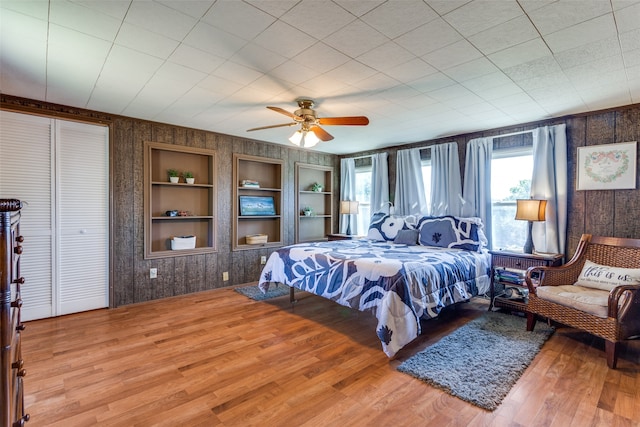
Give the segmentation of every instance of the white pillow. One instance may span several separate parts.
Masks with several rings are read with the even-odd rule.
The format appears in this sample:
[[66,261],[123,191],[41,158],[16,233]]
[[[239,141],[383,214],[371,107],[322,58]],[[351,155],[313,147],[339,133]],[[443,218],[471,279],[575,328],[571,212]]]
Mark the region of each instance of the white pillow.
[[574,284],[585,287],[609,291],[618,285],[629,284],[633,285],[640,284],[640,268],[625,268],[600,265],[590,261],[586,260],[578,279]]

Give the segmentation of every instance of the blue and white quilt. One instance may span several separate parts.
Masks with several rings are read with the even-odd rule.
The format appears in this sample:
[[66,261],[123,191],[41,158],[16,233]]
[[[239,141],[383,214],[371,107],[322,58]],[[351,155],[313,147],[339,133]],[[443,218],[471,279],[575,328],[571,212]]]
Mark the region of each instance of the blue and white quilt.
[[378,320],[377,333],[385,353],[391,358],[405,345],[421,334],[420,319],[428,319],[436,317],[444,307],[487,292],[489,286],[490,254],[484,252],[400,244],[362,239],[325,242],[305,243],[280,248],[271,254],[261,274],[259,286],[265,293],[271,284],[280,283],[327,298],[345,306],[363,311],[372,311]]

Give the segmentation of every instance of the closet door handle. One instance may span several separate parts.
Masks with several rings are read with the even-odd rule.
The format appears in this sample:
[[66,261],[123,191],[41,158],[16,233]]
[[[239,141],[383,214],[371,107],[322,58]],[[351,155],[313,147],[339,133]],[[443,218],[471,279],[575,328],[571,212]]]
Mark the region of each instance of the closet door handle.
[[14,253],[19,255],[22,254],[23,250],[23,247],[19,245],[14,247]]

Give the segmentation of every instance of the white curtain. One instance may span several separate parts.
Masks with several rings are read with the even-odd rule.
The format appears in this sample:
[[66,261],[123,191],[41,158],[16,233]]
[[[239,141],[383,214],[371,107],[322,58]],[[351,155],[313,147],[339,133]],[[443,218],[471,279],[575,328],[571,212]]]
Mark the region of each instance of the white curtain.
[[396,180],[394,205],[396,214],[401,215],[424,215],[427,211],[425,192],[422,175],[422,167],[419,147],[414,149],[398,150],[397,155]]
[[[355,162],[353,158],[343,158],[341,161],[341,177],[340,200],[345,200],[356,201]],[[339,232],[345,234],[349,228],[351,233],[357,236],[358,232],[357,221],[355,220],[354,215],[348,215],[340,214],[339,225]]]
[[371,213],[382,212],[390,213],[389,196],[388,171],[388,153],[378,153],[371,156],[372,162],[372,177],[371,200]]
[[546,218],[545,222],[533,222],[533,239],[536,250],[540,252],[547,252],[564,254],[566,246],[567,212],[567,196],[568,190],[566,124],[541,127],[533,130],[533,174],[531,188],[531,198],[547,199]]
[[462,209],[462,215],[466,217],[477,217],[481,218],[484,225],[484,231],[491,247],[492,226],[491,219],[491,166],[493,142],[493,137],[472,139],[468,142],[466,150],[466,156],[463,193],[464,203]]
[[462,196],[460,168],[457,142],[442,144],[431,146],[432,154],[431,158],[432,170],[431,199],[431,215],[437,216],[446,215],[461,215]]

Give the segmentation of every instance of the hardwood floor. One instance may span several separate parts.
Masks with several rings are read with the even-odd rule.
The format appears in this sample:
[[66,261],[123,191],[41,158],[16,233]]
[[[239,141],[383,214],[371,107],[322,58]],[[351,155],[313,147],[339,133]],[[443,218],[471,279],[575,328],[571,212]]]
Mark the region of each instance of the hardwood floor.
[[26,426],[243,426],[247,425],[280,426],[452,425],[515,426],[640,426],[640,339],[623,344],[617,370],[607,369],[602,341],[569,328],[559,327],[496,411],[487,412],[395,370],[399,363],[486,310],[486,302],[478,299],[427,323],[429,330],[391,361],[382,352],[375,333],[376,319],[370,314],[346,309],[330,301],[304,293],[298,293],[299,301],[292,310],[287,296],[257,303],[228,288],[150,302],[29,322],[23,336],[23,354],[28,375],[25,379],[25,403],[32,420]]

